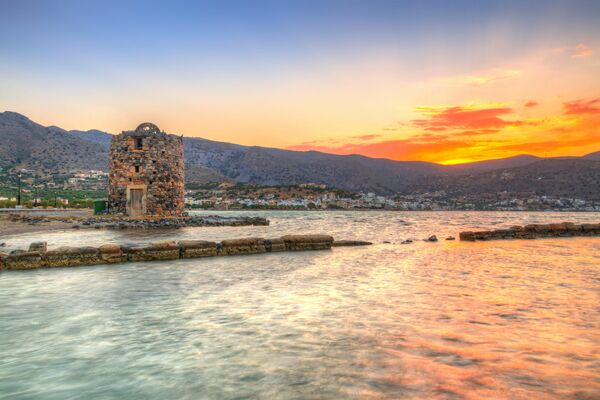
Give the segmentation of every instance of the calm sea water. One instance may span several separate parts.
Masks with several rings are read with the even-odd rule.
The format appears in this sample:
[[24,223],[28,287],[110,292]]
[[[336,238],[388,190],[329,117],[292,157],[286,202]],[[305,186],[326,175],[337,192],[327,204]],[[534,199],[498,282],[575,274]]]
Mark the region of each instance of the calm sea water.
[[[375,242],[372,247],[338,248],[328,251],[261,255],[0,273],[0,399],[323,399],[361,398],[518,399],[600,399],[600,238],[575,238],[467,243],[442,240],[465,229],[494,228],[526,223],[561,221],[600,222],[599,213],[369,212],[256,212],[272,220],[271,227],[191,228],[168,232],[100,231],[68,231],[2,238],[10,248],[24,247],[33,240],[46,239],[50,246],[134,242],[187,238],[219,239],[251,236],[274,237],[287,233],[329,233],[340,239],[363,239]],[[400,245],[405,238],[420,239],[435,233],[441,242]]]

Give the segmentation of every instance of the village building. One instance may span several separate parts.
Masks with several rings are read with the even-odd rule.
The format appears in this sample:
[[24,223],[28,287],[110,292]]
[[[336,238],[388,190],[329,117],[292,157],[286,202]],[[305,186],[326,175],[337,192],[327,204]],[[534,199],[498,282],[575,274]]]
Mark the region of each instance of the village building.
[[164,133],[155,125],[151,123],[142,123],[133,131],[125,131],[113,137],[111,143],[109,159],[109,193],[108,200],[109,212],[115,214],[124,214],[135,217],[146,216],[171,216],[180,215],[184,209],[184,160],[183,141],[182,137]]

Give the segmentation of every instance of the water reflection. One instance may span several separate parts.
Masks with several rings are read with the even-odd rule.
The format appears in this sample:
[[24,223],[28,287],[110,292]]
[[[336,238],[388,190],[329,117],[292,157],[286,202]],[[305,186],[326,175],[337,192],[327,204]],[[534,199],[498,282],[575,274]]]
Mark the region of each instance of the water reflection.
[[[92,231],[51,233],[46,236],[51,244],[97,244],[97,240],[141,242],[174,237],[203,237],[213,239],[249,236],[269,237],[292,232],[327,232],[337,237],[374,240],[377,244],[368,248],[339,248],[326,252],[276,254],[153,263],[0,273],[0,392],[8,398],[62,399],[67,398],[283,398],[511,398],[597,398],[600,394],[598,287],[600,280],[600,241],[595,238],[580,238],[470,243],[451,242],[399,244],[405,237],[420,239],[435,232],[440,238],[468,228],[566,220],[582,222],[600,220],[599,214],[501,213],[275,213],[270,227],[185,229],[172,232]],[[23,235],[5,240],[13,247],[29,242],[31,237]]]

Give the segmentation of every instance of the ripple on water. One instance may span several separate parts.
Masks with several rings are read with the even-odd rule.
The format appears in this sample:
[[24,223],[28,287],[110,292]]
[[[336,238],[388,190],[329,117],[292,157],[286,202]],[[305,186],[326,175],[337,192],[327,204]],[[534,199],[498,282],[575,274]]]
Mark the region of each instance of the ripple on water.
[[[600,246],[595,238],[555,239],[475,243],[421,242],[430,234],[454,236],[461,230],[564,220],[579,222],[600,220],[599,214],[517,213],[290,212],[250,213],[271,218],[272,224],[266,227],[187,228],[171,232],[71,231],[44,234],[51,247],[116,242],[146,243],[154,240],[196,238],[215,240],[248,236],[274,237],[297,232],[330,233],[337,238],[370,240],[378,244],[365,248],[339,248],[324,252],[271,254],[252,256],[16,272],[0,274],[0,393],[10,399],[119,398],[135,399],[164,398],[198,399],[273,398],[600,398],[600,363],[596,360],[600,337],[597,298],[600,276],[597,268]],[[4,238],[10,248],[26,247],[37,235],[22,235]],[[399,245],[408,237],[416,239],[411,245]]]

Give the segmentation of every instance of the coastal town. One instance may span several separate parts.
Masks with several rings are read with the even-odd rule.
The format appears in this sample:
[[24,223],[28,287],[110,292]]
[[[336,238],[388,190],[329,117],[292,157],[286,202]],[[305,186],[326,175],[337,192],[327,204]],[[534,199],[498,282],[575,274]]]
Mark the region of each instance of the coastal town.
[[[186,185],[185,198],[186,209],[224,210],[257,209],[282,210],[385,210],[418,211],[485,210],[513,211],[600,211],[600,201],[586,200],[573,197],[556,197],[531,193],[511,193],[507,192],[485,193],[474,195],[458,195],[441,190],[432,192],[397,193],[393,195],[382,195],[371,192],[353,192],[334,188],[318,183],[306,183],[298,185],[285,185],[269,186],[230,182],[217,182],[200,184],[194,183]],[[6,170],[0,172],[0,176],[5,183],[0,189],[0,207],[15,207],[19,201],[19,189],[21,196],[21,205],[28,207],[59,207],[90,208],[95,200],[107,197],[108,173],[100,170],[85,170],[60,175],[38,176],[27,170],[21,170],[19,176]]]

